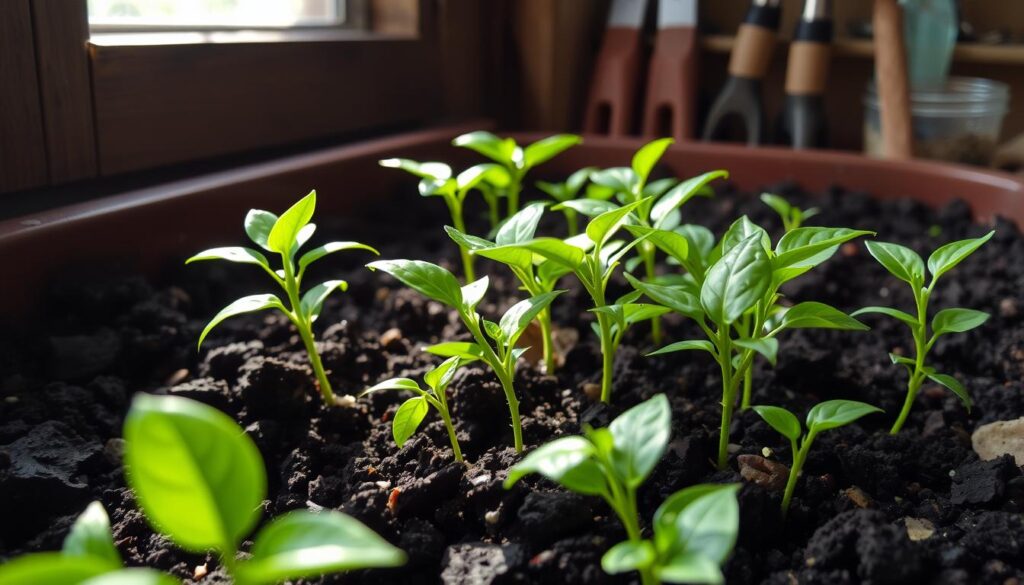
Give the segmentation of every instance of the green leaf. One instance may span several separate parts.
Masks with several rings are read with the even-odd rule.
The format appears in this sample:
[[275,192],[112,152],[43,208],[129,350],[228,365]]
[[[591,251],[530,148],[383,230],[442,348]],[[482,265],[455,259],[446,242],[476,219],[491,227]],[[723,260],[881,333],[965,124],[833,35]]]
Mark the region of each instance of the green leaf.
[[[614,167],[596,171],[591,174],[590,179],[594,185],[603,187],[612,191],[609,195],[616,193],[623,193],[628,194],[633,192],[639,184],[641,180],[633,169],[626,167]],[[588,198],[594,198],[590,196],[590,190],[588,190]],[[608,197],[595,197],[598,199],[605,199]]]
[[496,244],[483,238],[463,233],[455,228],[450,226],[444,226],[444,229],[452,241],[462,248],[472,252],[493,248]]
[[776,255],[773,261],[774,268],[813,266],[825,261],[833,255],[838,246],[860,236],[873,235],[874,232],[844,228],[818,227],[801,227],[786,233],[779,241],[775,251]]
[[756,352],[760,354],[766,358],[773,367],[777,364],[778,344],[778,340],[773,338],[760,338],[758,339],[744,339],[734,340],[733,344],[741,348]]
[[785,311],[780,320],[780,326],[784,329],[799,329],[810,328],[866,331],[870,328],[839,310],[823,303],[815,302],[802,302]]
[[[680,562],[693,556],[710,560],[716,568],[729,556],[735,544],[739,527],[739,507],[736,495],[740,488],[739,484],[702,484],[683,489],[668,497],[654,514],[655,542],[660,554],[668,557],[669,561],[664,566],[676,566],[680,572],[687,563]],[[672,571],[676,576],[680,574],[676,571]]]
[[477,360],[482,359],[483,355],[482,348],[475,343],[469,342],[444,342],[423,348],[426,352],[437,356],[446,358],[451,357],[459,357],[463,364]]
[[300,271],[313,262],[329,254],[340,251],[351,250],[366,250],[376,255],[380,255],[378,251],[372,247],[358,242],[345,241],[343,242],[330,242],[307,252],[300,257],[298,264]]
[[316,191],[313,190],[287,210],[276,221],[267,238],[268,245],[271,250],[284,254],[290,253],[297,239],[300,230],[309,223],[314,212],[316,201]]
[[719,564],[701,555],[683,553],[668,559],[656,570],[657,577],[661,583],[673,583],[693,585],[697,584],[718,585],[725,583],[724,577],[720,569]]
[[268,268],[270,267],[268,260],[263,254],[256,250],[244,247],[220,247],[206,250],[195,255],[186,260],[185,264],[191,264],[192,262],[210,260],[225,260],[238,263],[262,265]]
[[928,258],[928,269],[935,280],[956,266],[979,248],[993,236],[995,232],[991,231],[987,234],[979,238],[963,240],[944,245],[935,250]]
[[0,582],[4,585],[78,585],[91,578],[120,569],[120,564],[113,564],[108,560],[90,556],[70,556],[54,552],[46,552],[23,555],[0,565]]
[[949,375],[933,372],[926,375],[929,379],[943,386],[953,392],[963,402],[969,413],[972,407],[972,401],[966,388],[955,378]]
[[652,356],[680,351],[699,350],[706,351],[714,355],[716,354],[714,346],[709,340],[687,340],[670,344],[645,355]]
[[646,182],[649,175],[666,150],[674,143],[674,139],[670,138],[661,138],[650,142],[639,149],[632,158],[631,165],[632,169],[640,178],[641,182]]
[[589,222],[586,228],[586,233],[589,239],[598,246],[602,246],[624,225],[628,222],[630,213],[648,200],[644,199],[638,201],[625,205],[617,209],[606,212],[596,217]]
[[439,181],[446,181],[452,177],[452,170],[448,165],[438,162],[425,162],[421,163],[410,159],[392,158],[379,161],[380,166],[388,168],[395,168],[403,170],[422,179],[431,179]]
[[425,417],[429,410],[429,404],[424,396],[416,396],[406,401],[399,407],[394,416],[393,423],[393,436],[398,447],[403,447],[406,441],[414,434]]
[[356,519],[336,511],[310,512],[301,510],[287,513],[272,521],[258,533],[254,541],[250,558],[238,564],[239,581],[249,584],[269,584],[358,569],[401,566],[406,562],[406,555]]
[[230,304],[217,313],[206,326],[200,335],[196,349],[200,348],[206,337],[213,328],[228,318],[242,314],[274,308],[287,312],[284,306],[278,298],[272,294],[257,294],[240,298]]
[[753,410],[767,423],[774,429],[788,439],[792,441],[797,441],[802,434],[802,428],[800,423],[796,416],[784,408],[773,406],[752,406]]
[[720,325],[730,325],[764,296],[771,282],[771,262],[762,245],[761,234],[754,233],[731,249],[709,269],[701,289],[700,300],[705,311],[713,321]]
[[452,145],[470,149],[500,164],[511,165],[513,161],[513,156],[516,146],[515,142],[511,139],[503,139],[487,131],[474,131],[457,137],[453,140]]
[[295,243],[292,248],[291,255],[294,256],[298,249],[311,239],[316,229],[316,225],[312,223],[308,223],[302,227],[297,234]]
[[733,223],[722,237],[719,243],[720,252],[716,258],[721,258],[735,247],[755,235],[759,237],[759,242],[762,248],[767,252],[770,248],[771,244],[770,237],[764,229],[751,221],[747,216],[742,216]]
[[460,292],[462,300],[462,307],[465,311],[470,313],[475,312],[476,308],[485,295],[489,285],[489,276],[484,276],[477,280],[461,287]]
[[126,477],[147,519],[161,533],[186,550],[198,553],[212,550],[231,553],[253,529],[260,517],[260,506],[266,494],[266,478],[262,459],[254,443],[229,416],[207,405],[181,397],[136,394],[124,425]]
[[941,309],[933,318],[932,323],[933,332],[936,336],[951,333],[958,333],[965,332],[980,326],[986,322],[990,315],[984,312],[970,309],[960,308]]
[[593,460],[594,446],[590,441],[578,436],[570,436],[560,438],[545,444],[526,455],[521,461],[509,469],[507,477],[504,482],[505,489],[509,489],[523,477],[532,473],[537,473],[575,492],[587,495],[601,495],[607,492],[606,481],[599,466]]
[[457,203],[458,199],[455,192],[458,186],[456,179],[441,180],[428,178],[423,178],[417,185],[417,190],[422,197],[439,196],[444,197],[449,206]]
[[69,533],[63,541],[62,551],[65,555],[76,556],[89,556],[108,561],[114,566],[121,566],[122,560],[114,544],[108,515],[100,502],[94,500],[76,520]]
[[616,469],[626,485],[635,488],[643,483],[663,456],[671,435],[671,411],[667,397],[663,394],[659,394],[629,409],[614,419],[608,427],[614,439],[614,449],[612,459]]
[[573,272],[577,270],[583,261],[585,253],[582,249],[557,238],[539,238],[517,245],[522,248],[560,265]]
[[425,383],[438,394],[442,393],[453,378],[460,364],[461,360],[457,355],[449,358],[436,367],[428,371],[424,376]]
[[270,212],[256,209],[250,209],[244,221],[244,226],[246,233],[252,242],[269,251],[273,251],[269,246],[268,241],[269,235],[274,225],[278,221],[278,216]]
[[639,225],[631,225],[627,227],[628,231],[638,238],[643,237],[648,241],[684,266],[687,264],[689,243],[686,237],[676,232],[657,229]]
[[870,254],[895,277],[909,284],[916,289],[922,286],[924,279],[924,262],[918,254],[909,248],[897,244],[875,241],[867,241],[866,246]]
[[789,218],[791,211],[793,207],[787,200],[780,196],[775,194],[765,192],[761,194],[760,199],[780,216],[785,219]]
[[912,368],[916,366],[915,360],[907,357],[897,355],[893,353],[888,353],[889,357],[891,361],[894,365],[904,365]]
[[725,170],[715,170],[683,181],[666,193],[653,207],[651,211],[651,219],[655,227],[660,227],[661,223],[669,216],[669,212],[680,207],[693,197],[701,194],[709,183],[717,178],[728,179],[729,173]]
[[301,299],[300,304],[300,310],[313,322],[319,315],[323,304],[329,295],[336,290],[346,291],[348,286],[347,282],[340,280],[330,280],[317,285],[307,290]]
[[545,162],[564,151],[583,142],[579,135],[565,134],[560,134],[544,138],[524,147],[524,168],[528,169]]
[[461,288],[457,279],[450,271],[429,262],[414,260],[384,260],[370,263],[368,267],[374,270],[380,270],[393,276],[407,286],[429,298],[443,303],[454,308],[459,308],[462,303],[462,297]]
[[613,575],[650,567],[656,560],[656,552],[653,545],[650,541],[644,540],[639,542],[625,541],[619,543],[611,548],[602,556],[601,567],[607,573]]
[[702,259],[707,259],[711,253],[715,245],[715,238],[713,233],[707,228],[703,226],[694,224],[687,224],[673,230],[686,238],[688,242],[688,252],[690,256],[695,252],[699,254]]
[[575,199],[566,201],[551,208],[554,210],[560,210],[564,208],[572,209],[583,215],[590,217],[595,217],[603,213],[617,209],[621,207],[614,202],[595,199]]
[[851,314],[851,317],[856,317],[865,314],[882,314],[896,319],[906,324],[913,329],[921,325],[916,318],[907,313],[897,309],[886,307],[870,306],[859,309]]
[[141,568],[129,568],[107,573],[81,582],[79,585],[181,585],[181,582],[170,576],[151,569]]
[[544,212],[544,205],[535,203],[526,206],[507,220],[497,232],[495,241],[498,246],[522,243],[534,239],[537,226]]
[[417,382],[408,378],[392,378],[381,382],[364,390],[360,395],[361,396],[379,391],[395,390],[406,391],[411,391],[419,394],[422,390]]
[[679,180],[672,177],[651,181],[644,186],[641,195],[644,197],[650,197],[654,199],[661,197],[670,189],[680,183]]
[[558,296],[567,291],[559,290],[540,294],[517,303],[510,308],[502,317],[499,324],[506,344],[510,346],[514,345],[531,321],[542,311]]
[[815,433],[840,427],[849,424],[862,417],[872,413],[883,412],[880,408],[862,402],[846,400],[829,400],[815,405],[809,412],[806,419],[806,425],[810,433]]
[[670,312],[670,308],[659,305],[640,303],[628,303],[623,305],[624,319],[627,324],[633,324],[652,319]]
[[488,163],[473,166],[465,170],[457,175],[455,181],[457,190],[462,193],[468,192],[470,190],[478,187],[481,182],[485,181],[490,174],[502,168],[494,164]]

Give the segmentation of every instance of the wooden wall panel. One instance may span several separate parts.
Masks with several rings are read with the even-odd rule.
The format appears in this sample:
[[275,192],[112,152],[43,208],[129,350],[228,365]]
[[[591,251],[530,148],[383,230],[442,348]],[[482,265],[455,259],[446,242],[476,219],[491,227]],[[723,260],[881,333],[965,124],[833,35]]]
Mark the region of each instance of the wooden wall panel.
[[44,185],[48,179],[42,115],[40,104],[30,5],[28,0],[3,0],[0,4],[0,192],[7,192]]

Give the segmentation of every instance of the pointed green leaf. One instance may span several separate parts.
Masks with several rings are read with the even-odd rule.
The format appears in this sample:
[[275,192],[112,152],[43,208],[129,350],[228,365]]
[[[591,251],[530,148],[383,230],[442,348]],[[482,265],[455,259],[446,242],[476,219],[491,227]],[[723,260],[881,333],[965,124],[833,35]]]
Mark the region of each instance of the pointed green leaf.
[[601,567],[607,573],[612,575],[650,567],[656,559],[656,552],[653,545],[650,541],[644,540],[639,542],[627,541],[621,542],[611,548],[602,556]]
[[582,143],[582,139],[579,135],[565,134],[560,134],[547,137],[528,145],[524,149],[524,167],[528,169],[534,167],[547,161],[573,146]]
[[906,324],[912,328],[916,328],[920,325],[916,318],[905,312],[893,308],[885,307],[869,306],[857,310],[851,313],[851,317],[856,317],[865,314],[882,314],[896,319]]
[[693,569],[688,566],[694,564],[694,559],[707,559],[715,569],[728,558],[736,542],[739,526],[738,484],[704,484],[686,488],[668,497],[657,510],[654,519],[655,543],[661,556],[666,557],[659,572],[663,580],[668,575],[674,575],[672,582],[678,582],[679,576]]
[[500,164],[512,165],[516,143],[511,139],[503,139],[487,131],[474,131],[457,137],[453,140],[452,145],[470,149]]
[[403,447],[406,441],[414,434],[425,417],[429,410],[429,404],[424,396],[416,396],[403,403],[395,413],[392,426],[394,439],[399,448]]
[[603,213],[590,221],[586,228],[586,233],[590,240],[600,247],[606,244],[611,237],[629,220],[629,216],[635,209],[649,200],[643,199],[613,210]]
[[339,251],[352,250],[366,250],[376,255],[380,255],[378,251],[372,247],[356,242],[344,241],[342,242],[330,242],[307,252],[300,257],[298,264],[300,271],[313,262],[325,256]]
[[679,233],[637,225],[626,226],[628,230],[636,237],[646,237],[646,241],[650,242],[669,256],[685,266],[687,261],[689,245],[687,238]]
[[762,245],[762,239],[760,233],[754,233],[730,250],[708,270],[705,280],[701,288],[700,300],[705,311],[713,321],[720,325],[727,325],[731,324],[763,297],[771,283],[771,262]]
[[641,182],[646,182],[651,172],[666,150],[674,143],[674,139],[670,138],[661,138],[647,143],[636,152],[632,159],[631,164],[632,169],[640,178]]
[[752,406],[753,410],[767,423],[775,430],[791,441],[798,441],[802,434],[802,430],[801,425],[797,417],[787,410],[783,408],[775,406]]
[[246,233],[252,242],[266,250],[273,251],[269,246],[268,241],[269,235],[274,225],[278,221],[278,216],[270,212],[256,209],[250,209],[244,221],[244,226]]
[[713,344],[707,340],[687,340],[670,344],[645,355],[652,356],[681,351],[699,350],[706,351],[714,355],[716,352]]
[[640,303],[628,303],[623,306],[624,317],[627,324],[633,324],[652,319],[670,312],[670,308],[659,305]]
[[502,316],[499,326],[503,334],[503,338],[508,345],[514,345],[531,321],[542,311],[558,296],[567,291],[559,290],[540,294],[515,304]]
[[450,167],[444,163],[436,162],[425,162],[421,163],[410,159],[392,158],[379,161],[380,166],[388,168],[395,168],[403,170],[422,179],[431,179],[441,181],[445,181],[451,178],[453,173]]
[[806,425],[810,433],[815,433],[840,427],[851,423],[860,418],[869,414],[884,412],[879,408],[862,402],[847,400],[830,400],[815,405],[809,412],[806,419]]
[[928,269],[935,280],[956,266],[979,248],[993,236],[995,232],[991,231],[987,234],[979,238],[963,240],[944,245],[934,251],[928,258]]
[[181,397],[136,394],[124,425],[126,477],[147,519],[161,533],[186,550],[197,553],[210,551],[231,552],[250,534],[260,517],[260,506],[266,494],[266,478],[263,461],[253,441],[229,416],[207,405]]
[[462,364],[468,363],[483,358],[483,351],[481,347],[475,343],[469,342],[443,342],[426,347],[424,351],[433,355],[446,358],[453,357],[459,357]]
[[424,382],[437,393],[443,393],[448,384],[451,382],[460,365],[461,359],[457,356],[453,356],[429,371],[424,376]]
[[529,474],[535,473],[562,485],[575,492],[586,495],[601,495],[607,492],[606,481],[600,468],[593,460],[594,446],[585,438],[577,436],[566,436],[545,444],[526,455],[521,461],[509,469],[507,477],[504,482],[505,489],[509,489],[523,477]]
[[844,228],[818,227],[801,227],[788,232],[781,238],[776,248],[773,264],[775,268],[810,266],[817,265],[831,257],[839,245],[861,236],[872,235],[874,232]]
[[699,554],[682,553],[665,560],[663,564],[656,569],[655,573],[661,583],[696,585],[720,585],[725,583],[724,576],[721,571],[719,564],[708,558]]
[[476,308],[485,295],[489,285],[489,277],[485,276],[477,280],[461,287],[460,292],[462,300],[462,307],[465,311],[470,313],[475,312]]
[[457,279],[450,271],[429,262],[414,260],[385,260],[373,262],[367,265],[371,269],[380,270],[393,276],[407,286],[429,298],[436,300],[454,308],[460,307],[462,303],[461,288]]
[[773,338],[760,338],[758,339],[744,339],[734,340],[732,343],[738,347],[759,353],[767,359],[771,365],[775,366],[777,362],[778,346],[778,340]]
[[342,280],[332,280],[324,282],[313,287],[306,291],[300,301],[300,309],[311,321],[315,321],[319,315],[323,304],[329,295],[336,290],[347,291],[348,283]]
[[765,192],[761,194],[760,199],[780,216],[785,219],[789,219],[793,207],[787,200],[780,196],[775,194]]
[[[641,181],[635,171],[627,167],[614,167],[596,171],[591,174],[590,178],[593,184],[610,190],[609,197],[615,193],[622,193],[629,194],[638,186]],[[595,198],[590,196],[590,190],[588,190],[588,199]],[[608,197],[601,196],[596,199],[607,199]]]
[[191,257],[184,263],[189,264],[197,261],[212,260],[225,260],[238,263],[255,264],[270,267],[268,260],[263,254],[254,249],[242,247],[220,247],[206,250]]
[[251,552],[251,557],[238,564],[238,575],[240,582],[256,585],[267,585],[304,578],[312,578],[320,575],[367,568],[400,566],[405,563],[406,555],[356,519],[339,512],[329,510],[316,513],[301,510],[287,513],[272,521],[257,534]]
[[960,308],[950,308],[939,311],[934,317],[932,321],[932,328],[935,335],[941,335],[951,333],[958,333],[965,332],[980,326],[986,322],[990,315],[984,312],[970,309]]
[[271,250],[281,253],[290,253],[300,231],[311,219],[315,209],[316,201],[316,191],[314,190],[300,200],[282,214],[275,223],[267,238],[268,245]]
[[641,193],[643,197],[649,197],[653,199],[656,199],[662,196],[673,187],[679,184],[679,180],[673,177],[669,177],[651,181],[645,185]]
[[909,248],[897,244],[875,241],[867,241],[866,245],[869,252],[888,271],[894,276],[916,288],[920,288],[924,280],[924,262],[918,254]]
[[715,260],[722,257],[734,248],[746,240],[755,235],[759,237],[759,242],[761,246],[766,252],[770,250],[771,244],[770,237],[764,229],[751,221],[747,216],[742,216],[733,223],[722,237],[718,245],[719,253],[714,255]]
[[595,199],[576,199],[566,201],[553,207],[552,210],[571,209],[588,217],[595,217],[603,213],[614,210],[619,208],[619,205],[613,202]]
[[381,382],[364,390],[360,395],[361,396],[380,391],[396,390],[401,391],[410,391],[419,394],[422,390],[417,382],[408,378],[392,378]]
[[966,388],[955,378],[949,375],[934,372],[926,375],[931,380],[939,384],[953,392],[963,403],[969,413],[972,407],[972,401]]
[[629,409],[614,419],[608,427],[614,439],[613,463],[622,480],[629,486],[635,488],[643,483],[663,456],[671,435],[671,412],[667,397],[663,394],[658,394],[651,398]]
[[444,226],[444,229],[452,241],[462,248],[472,252],[488,249],[495,247],[494,243],[483,238],[463,233],[456,229],[450,226]]
[[64,539],[62,549],[63,554],[73,556],[91,556],[110,562],[112,566],[118,567],[122,566],[122,559],[114,544],[109,518],[102,504],[98,501],[93,501],[76,520],[69,533]]
[[539,238],[517,245],[517,246],[558,264],[571,271],[576,271],[583,261],[585,253],[582,249],[557,238]]
[[662,222],[669,216],[669,212],[680,207],[693,197],[702,193],[710,182],[718,178],[727,179],[730,174],[725,170],[715,170],[683,181],[666,193],[654,206],[651,211],[651,219],[655,227],[661,227]]
[[486,180],[489,174],[501,168],[496,165],[489,163],[484,163],[473,166],[465,170],[457,175],[455,180],[457,190],[461,192],[466,192],[477,187],[482,181]]
[[797,329],[808,328],[854,330],[866,331],[870,328],[842,312],[826,304],[815,302],[803,302],[786,310],[780,320],[780,326],[784,329]]
[[181,585],[181,582],[170,576],[151,569],[141,568],[130,568],[111,572],[82,581],[77,585]]
[[200,348],[203,342],[209,333],[215,327],[223,321],[231,317],[246,313],[275,308],[287,313],[287,311],[284,306],[278,298],[272,294],[259,294],[257,295],[251,295],[238,299],[225,307],[213,317],[203,330],[199,338],[197,349]]
[[0,565],[0,582],[4,585],[78,585],[94,577],[119,569],[119,564],[111,564],[109,560],[88,556],[70,556],[55,552],[29,554],[17,557]]
[[544,205],[535,203],[527,206],[509,218],[497,232],[495,241],[498,246],[523,243],[533,239],[539,222],[544,212]]

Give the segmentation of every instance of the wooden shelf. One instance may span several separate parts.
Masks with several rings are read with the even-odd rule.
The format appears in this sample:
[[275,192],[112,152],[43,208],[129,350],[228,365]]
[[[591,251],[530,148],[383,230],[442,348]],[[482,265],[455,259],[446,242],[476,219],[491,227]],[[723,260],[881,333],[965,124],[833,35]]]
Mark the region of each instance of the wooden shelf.
[[[987,45],[971,43],[960,43],[955,47],[954,56],[954,62],[1011,65],[1019,65],[1024,64],[1024,45]],[[864,39],[839,39],[834,42],[835,55],[852,57],[873,58],[873,41]],[[735,43],[735,37],[730,35],[707,35],[701,38],[701,45],[707,51],[715,53],[730,53]],[[780,39],[780,44],[788,44],[788,40]]]

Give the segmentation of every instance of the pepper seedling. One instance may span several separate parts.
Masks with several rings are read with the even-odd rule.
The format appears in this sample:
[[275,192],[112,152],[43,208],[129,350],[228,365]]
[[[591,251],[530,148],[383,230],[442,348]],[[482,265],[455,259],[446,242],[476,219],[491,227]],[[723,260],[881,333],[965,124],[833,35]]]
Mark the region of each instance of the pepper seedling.
[[218,312],[202,331],[198,343],[199,348],[211,330],[226,319],[241,314],[269,309],[277,309],[286,315],[296,328],[307,352],[324,404],[330,406],[337,402],[316,347],[312,326],[319,316],[324,302],[334,290],[347,290],[347,283],[342,280],[330,280],[310,288],[300,297],[303,278],[309,266],[326,255],[345,250],[363,250],[378,254],[374,248],[357,242],[343,241],[330,242],[306,252],[296,260],[297,251],[313,236],[316,226],[310,222],[316,206],[315,189],[279,216],[267,211],[251,209],[244,220],[245,231],[251,240],[266,251],[277,253],[281,256],[282,269],[275,271],[264,254],[255,249],[244,247],[222,247],[205,250],[187,260],[186,265],[196,261],[219,260],[259,265],[286,294],[287,304],[274,294],[249,295],[236,300]]
[[513,384],[517,361],[526,350],[515,346],[531,321],[559,295],[566,291],[551,291],[521,301],[511,307],[497,323],[483,319],[476,309],[489,287],[489,278],[485,277],[461,287],[452,273],[441,267],[428,262],[412,260],[384,260],[367,264],[369,268],[387,273],[414,290],[455,310],[475,342],[459,342],[440,344],[431,349],[432,353],[448,357],[459,357],[470,361],[480,359],[490,367],[498,378],[506,397],[512,423],[514,445],[517,452],[521,452],[523,447],[519,403]]
[[760,197],[761,200],[778,214],[783,224],[784,230],[787,233],[796,229],[802,227],[804,221],[820,213],[818,208],[801,209],[791,204],[784,198],[778,195],[770,193],[763,193]]
[[[418,191],[422,197],[440,196],[445,202],[454,226],[465,233],[464,206],[465,199],[471,191],[485,185],[482,192],[492,193],[493,185],[505,181],[505,170],[497,164],[484,164],[476,165],[454,176],[451,167],[441,162],[418,162],[410,159],[392,158],[378,161],[381,167],[401,169],[419,178]],[[463,271],[467,283],[475,280],[473,258],[465,251],[460,249]]]
[[862,402],[846,400],[830,400],[818,404],[811,408],[806,417],[806,434],[803,430],[797,417],[787,410],[776,406],[753,406],[754,411],[774,429],[790,441],[793,460],[782,501],[782,516],[787,514],[798,478],[812,444],[819,433],[847,425],[869,414],[883,411],[879,408]]
[[426,416],[430,407],[434,408],[441,417],[446,428],[456,461],[463,462],[463,457],[449,411],[447,400],[446,391],[463,359],[457,356],[448,359],[438,366],[428,371],[423,378],[429,390],[423,390],[417,382],[409,378],[393,378],[379,383],[365,390],[363,395],[379,391],[388,390],[409,391],[415,395],[403,403],[395,413],[392,423],[393,436],[398,447],[403,447],[405,443],[416,431]]
[[[581,189],[588,180],[590,175],[597,168],[587,167],[578,170],[571,174],[564,183],[555,183],[539,181],[535,184],[541,191],[548,195],[558,204],[563,204],[576,199]],[[578,212],[570,206],[559,205],[559,209],[563,214],[566,220],[568,236],[574,236],[579,233],[578,220]]]
[[303,510],[284,513],[256,532],[248,558],[240,560],[235,557],[239,547],[260,521],[262,503],[268,493],[265,465],[253,441],[229,416],[207,405],[180,397],[137,394],[124,423],[126,477],[148,522],[159,532],[180,547],[194,553],[216,552],[228,573],[238,585],[262,585],[357,569],[402,566],[406,555],[354,518],[335,511],[311,512]]
[[[706,252],[706,243],[699,240],[699,231],[678,232],[636,227],[631,230],[665,252],[688,272],[671,284],[643,282],[627,274],[627,278],[634,287],[657,303],[693,320],[705,334],[706,339],[682,341],[670,344],[648,355],[659,355],[677,351],[700,350],[710,353],[720,366],[722,382],[722,414],[717,463],[720,470],[726,467],[728,455],[728,436],[740,382],[746,378],[757,353],[775,365],[778,351],[777,335],[786,329],[813,328],[852,330],[868,330],[866,326],[835,308],[819,302],[803,302],[789,308],[780,305],[780,286],[830,258],[841,244],[871,232],[843,228],[803,227],[784,235],[772,251],[768,234],[744,215],[733,224],[714,248]],[[745,389],[741,407],[749,407],[750,395]]]
[[652,472],[664,454],[671,436],[671,413],[668,400],[664,394],[660,394],[629,409],[614,419],[607,428],[586,428],[583,436],[562,437],[537,448],[510,469],[504,485],[507,490],[527,475],[536,473],[576,493],[601,497],[618,517],[627,534],[627,541],[614,546],[603,557],[602,566],[609,574],[638,570],[642,583],[675,582],[721,583],[720,565],[732,550],[738,528],[738,508],[735,496],[737,486],[697,486],[670,496],[655,515],[653,540],[645,540],[642,535],[636,493]]
[[967,389],[953,376],[941,373],[926,363],[928,354],[938,339],[945,334],[966,332],[985,323],[990,316],[986,312],[963,308],[949,308],[938,311],[932,319],[930,336],[928,322],[928,304],[938,279],[973,253],[996,233],[992,231],[980,238],[961,240],[941,246],[928,257],[927,266],[932,281],[925,287],[925,263],[915,251],[897,244],[872,241],[867,242],[868,251],[892,275],[909,285],[915,301],[916,316],[894,308],[872,306],[858,310],[853,315],[876,313],[895,318],[909,327],[914,341],[915,355],[911,358],[889,353],[892,364],[905,366],[909,375],[907,394],[901,411],[889,432],[896,435],[905,423],[924,380],[930,380],[952,391],[970,412],[972,402]]

